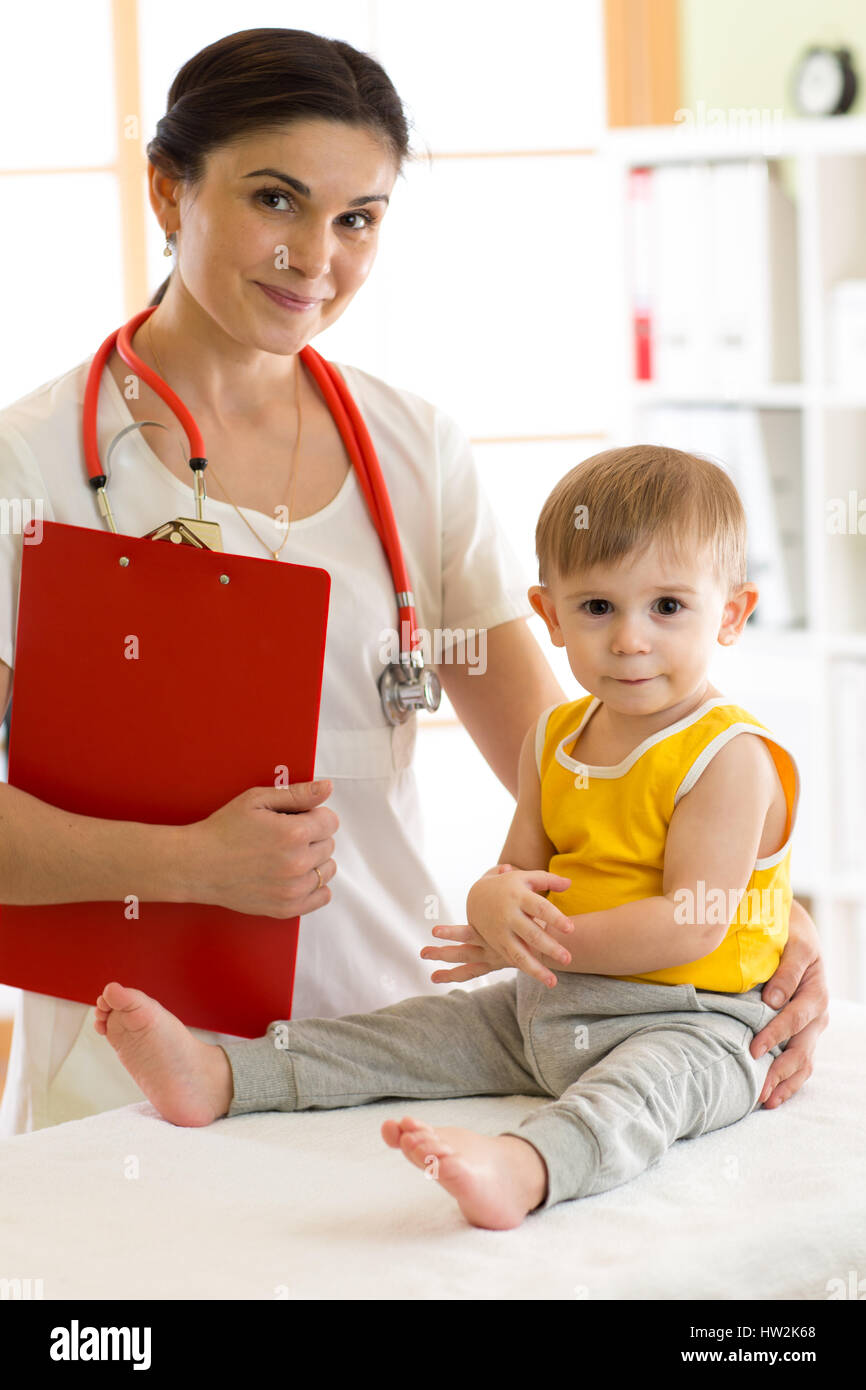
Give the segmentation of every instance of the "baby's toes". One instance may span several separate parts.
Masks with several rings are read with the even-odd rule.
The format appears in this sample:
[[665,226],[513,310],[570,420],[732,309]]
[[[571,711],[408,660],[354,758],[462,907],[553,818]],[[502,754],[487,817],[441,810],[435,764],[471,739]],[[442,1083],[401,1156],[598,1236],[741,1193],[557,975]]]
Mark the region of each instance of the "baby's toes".
[[410,1131],[417,1131],[422,1130],[429,1131],[430,1127],[426,1122],[420,1121],[409,1115],[404,1115],[398,1122],[401,1132],[406,1133]]
[[428,1159],[432,1157],[440,1158],[454,1153],[454,1149],[433,1129],[427,1126],[422,1126],[409,1133],[404,1133],[400,1141],[404,1154],[420,1167],[425,1167]]
[[383,1122],[380,1131],[385,1142],[390,1146],[394,1148],[399,1147],[402,1131],[399,1123],[391,1118]]

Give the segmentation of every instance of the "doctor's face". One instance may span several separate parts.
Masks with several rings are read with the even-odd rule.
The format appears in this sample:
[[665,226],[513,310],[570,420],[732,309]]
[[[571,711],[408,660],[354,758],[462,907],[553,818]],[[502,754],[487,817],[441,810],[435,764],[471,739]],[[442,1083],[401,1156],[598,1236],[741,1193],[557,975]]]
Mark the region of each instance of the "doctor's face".
[[[170,229],[180,221],[176,245],[176,269],[192,297],[233,339],[276,354],[294,353],[339,318],[366,279],[375,259],[379,229],[398,171],[382,141],[365,129],[325,120],[303,120],[272,134],[257,133],[209,154],[203,181],[189,191],[178,185],[178,207],[166,221]],[[278,294],[299,296],[303,302],[281,299]]]
[[679,562],[654,544],[641,555],[626,554],[619,563],[597,566],[547,586],[530,589],[530,601],[547,623],[554,645],[566,647],[571,668],[580,685],[620,713],[644,717],[676,706],[701,690],[714,645],[734,642],[757,599],[757,589],[750,583],[731,598],[715,575],[710,551]]

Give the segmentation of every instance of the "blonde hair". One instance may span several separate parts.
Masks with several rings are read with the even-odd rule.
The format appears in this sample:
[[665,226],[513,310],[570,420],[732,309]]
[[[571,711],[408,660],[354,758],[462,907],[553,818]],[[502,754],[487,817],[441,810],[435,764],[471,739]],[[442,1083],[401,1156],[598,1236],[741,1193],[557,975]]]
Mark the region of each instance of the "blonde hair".
[[553,579],[565,580],[598,564],[609,564],[634,551],[641,552],[657,540],[669,549],[675,561],[683,561],[710,544],[717,578],[728,585],[729,594],[747,582],[746,555],[747,533],[745,511],[734,483],[723,468],[698,455],[663,446],[635,445],[605,451],[581,462],[558,482],[544,504],[535,532],[540,584],[547,587]]

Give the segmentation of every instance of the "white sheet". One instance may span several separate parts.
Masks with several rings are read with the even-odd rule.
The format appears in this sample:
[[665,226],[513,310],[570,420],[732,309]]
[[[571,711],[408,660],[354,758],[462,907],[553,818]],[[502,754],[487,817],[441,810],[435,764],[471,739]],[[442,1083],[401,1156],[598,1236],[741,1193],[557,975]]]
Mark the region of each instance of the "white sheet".
[[[143,1103],[0,1142],[0,1224],[4,1277],[42,1278],[45,1298],[302,1299],[827,1299],[831,1280],[866,1275],[865,1165],[866,1145],[866,1007],[836,1001],[808,1086],[777,1111],[759,1111],[731,1128],[676,1145],[655,1168],[627,1185],[531,1216],[514,1232],[487,1232],[467,1226],[453,1200],[379,1137],[383,1118],[410,1113],[495,1134],[545,1102],[535,1098],[479,1098],[421,1103],[392,1101],[347,1110],[242,1116],[202,1129],[176,1129]],[[141,1176],[126,1177],[136,1160]]]

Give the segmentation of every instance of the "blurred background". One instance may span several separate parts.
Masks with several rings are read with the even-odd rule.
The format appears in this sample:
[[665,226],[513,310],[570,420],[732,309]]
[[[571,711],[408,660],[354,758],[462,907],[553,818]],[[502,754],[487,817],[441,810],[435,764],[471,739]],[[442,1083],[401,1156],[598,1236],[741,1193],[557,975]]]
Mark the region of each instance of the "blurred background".
[[[730,470],[747,505],[751,572],[762,598],[737,648],[720,650],[710,678],[771,728],[799,760],[802,790],[793,854],[793,888],[819,924],[834,995],[866,1000],[866,873],[863,866],[866,685],[866,73],[866,7],[858,0],[539,0],[438,0],[434,9],[415,0],[185,0],[38,0],[5,11],[0,24],[0,222],[6,261],[0,346],[0,408],[90,356],[109,331],[144,306],[166,273],[161,234],[145,196],[145,153],[175,71],[202,46],[239,29],[269,25],[310,29],[373,53],[388,71],[411,117],[419,159],[396,185],[372,275],[344,318],[314,341],[318,350],[416,392],[451,413],[469,436],[489,495],[531,585],[535,581],[534,522],[553,483],[582,458],[626,441],[661,442],[707,454]],[[444,701],[439,713],[419,719],[417,769],[425,804],[428,856],[459,916],[471,882],[499,857],[515,806]],[[537,617],[529,622],[567,693],[583,694]]]

